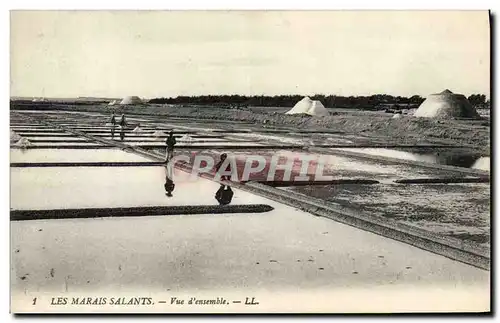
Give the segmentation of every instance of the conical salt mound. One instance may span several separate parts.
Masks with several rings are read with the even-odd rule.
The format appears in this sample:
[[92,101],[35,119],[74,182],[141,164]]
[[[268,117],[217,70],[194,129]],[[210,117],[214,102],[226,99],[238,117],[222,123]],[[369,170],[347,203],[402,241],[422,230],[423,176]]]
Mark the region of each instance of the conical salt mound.
[[429,95],[425,101],[421,104],[414,114],[415,117],[438,118],[462,118],[479,119],[480,117],[477,111],[470,103],[464,95],[452,93],[450,90],[445,90],[439,93]]
[[490,163],[491,165],[490,158],[488,157],[482,157],[475,161],[475,162],[471,168],[476,169],[485,170],[489,171],[490,169]]
[[187,134],[186,134],[180,138],[179,137],[179,141],[184,142],[186,142],[190,143],[195,139],[193,138]]
[[453,92],[448,89],[446,89],[440,93],[438,94],[445,95],[453,94]]
[[30,146],[31,144],[31,143],[28,139],[24,138],[22,138],[20,139],[15,144],[15,146],[23,147]]
[[122,105],[141,104],[142,102],[142,101],[139,97],[135,96],[128,96],[124,98],[123,99],[119,104]]
[[397,119],[402,117],[402,115],[400,114],[394,114],[392,117],[392,119]]
[[155,131],[152,135],[158,137],[166,136],[167,134],[164,132],[160,130]]
[[142,129],[138,126],[137,126],[131,131],[134,133],[138,133],[142,131]]
[[285,114],[307,114],[313,116],[328,116],[329,114],[328,110],[324,106],[321,102],[316,100],[312,100],[308,97],[304,97],[303,99],[296,103],[294,107]]

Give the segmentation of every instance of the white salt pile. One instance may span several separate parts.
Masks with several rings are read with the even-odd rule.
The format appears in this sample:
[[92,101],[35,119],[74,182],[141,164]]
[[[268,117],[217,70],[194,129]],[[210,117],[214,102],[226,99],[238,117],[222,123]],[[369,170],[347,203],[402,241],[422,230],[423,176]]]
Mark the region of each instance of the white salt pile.
[[154,134],[151,135],[158,137],[164,136],[168,135],[164,132],[160,130],[158,130],[152,133]]
[[321,102],[316,100],[312,100],[308,97],[304,97],[303,99],[296,103],[294,107],[285,114],[307,114],[313,116],[330,116],[328,111]]
[[24,147],[30,146],[31,144],[31,142],[26,138],[22,138],[18,140],[15,144],[15,146]]
[[180,138],[179,137],[179,141],[186,142],[190,142],[194,141],[194,138],[193,138],[187,134],[186,134]]
[[476,119],[480,118],[477,110],[473,107],[465,96],[460,94],[456,94],[447,89],[439,93],[429,95],[425,101],[418,108],[413,115],[416,117],[437,118],[469,118]]
[[22,137],[15,132],[11,130],[10,133],[10,143],[19,141]]
[[472,167],[474,169],[478,169],[483,170],[490,171],[490,166],[491,162],[489,157],[481,157],[476,161]]

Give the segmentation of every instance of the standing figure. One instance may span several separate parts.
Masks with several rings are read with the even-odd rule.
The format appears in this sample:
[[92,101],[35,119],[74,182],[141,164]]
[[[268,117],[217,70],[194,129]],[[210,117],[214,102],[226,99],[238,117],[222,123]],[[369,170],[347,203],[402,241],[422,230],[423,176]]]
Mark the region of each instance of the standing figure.
[[[215,168],[215,172],[217,173],[221,171],[230,172],[231,172],[231,166],[232,165],[228,164],[225,170],[223,170],[221,169],[222,165],[227,158],[227,154],[226,153],[222,153],[220,157],[220,161],[216,164]],[[220,180],[226,180],[230,181],[231,180],[231,176],[224,175],[222,176],[221,176]]]
[[111,124],[111,139],[115,138],[114,137],[116,122],[115,114],[113,111],[110,122]]
[[166,147],[167,145],[166,154],[166,162],[170,161],[173,156],[173,152],[176,141],[175,137],[173,135],[173,131],[170,131],[169,136],[166,140]]

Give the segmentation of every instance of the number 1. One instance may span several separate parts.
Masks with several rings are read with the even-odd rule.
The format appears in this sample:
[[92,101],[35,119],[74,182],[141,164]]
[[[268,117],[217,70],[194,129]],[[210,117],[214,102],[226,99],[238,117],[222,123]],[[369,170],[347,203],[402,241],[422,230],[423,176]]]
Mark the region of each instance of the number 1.
[[33,298],[33,304],[31,305],[36,305],[36,302],[37,298],[35,298],[37,297]]

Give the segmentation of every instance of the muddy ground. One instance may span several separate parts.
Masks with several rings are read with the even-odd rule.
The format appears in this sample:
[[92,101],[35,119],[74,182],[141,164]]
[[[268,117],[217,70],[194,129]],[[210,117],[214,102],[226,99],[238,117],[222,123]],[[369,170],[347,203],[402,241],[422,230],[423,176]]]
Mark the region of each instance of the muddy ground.
[[362,185],[343,184],[333,186],[321,185],[302,187],[288,187],[283,189],[301,193],[365,212],[366,216],[376,215],[394,220],[429,231],[463,240],[473,241],[487,246],[490,242],[490,205],[489,201],[490,189],[489,184],[442,184],[420,185]]

